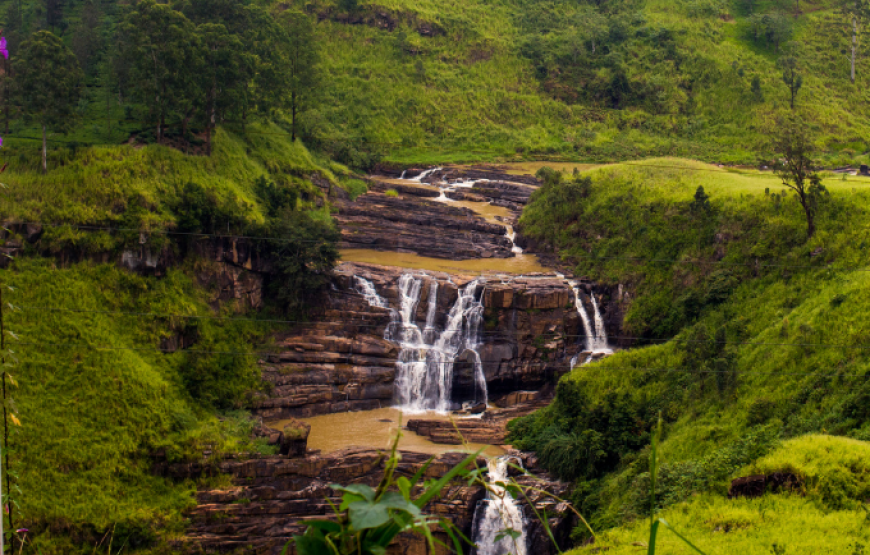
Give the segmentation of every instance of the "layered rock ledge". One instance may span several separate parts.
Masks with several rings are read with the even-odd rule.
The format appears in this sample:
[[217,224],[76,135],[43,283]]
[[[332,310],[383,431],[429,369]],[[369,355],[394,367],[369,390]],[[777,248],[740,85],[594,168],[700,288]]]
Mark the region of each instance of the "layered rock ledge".
[[[271,390],[255,402],[254,413],[268,420],[377,408],[390,405],[394,392],[398,347],[383,338],[394,313],[400,306],[398,283],[404,273],[411,272],[422,281],[421,295],[425,300],[434,282],[438,289],[435,328],[443,330],[460,288],[477,278],[356,263],[343,263],[336,269],[332,287],[323,303],[323,308],[312,323],[289,330],[276,337],[276,351],[260,361],[263,379],[271,384]],[[573,292],[564,281],[553,275],[480,282],[480,296],[484,309],[484,325],[479,351],[490,399],[518,391],[539,390],[569,368],[569,361],[583,349],[577,337],[582,333],[582,324],[574,306]],[[473,365],[462,358],[454,365],[453,398],[459,401],[473,398],[475,388]],[[357,289],[356,276],[369,280],[391,308],[372,307]],[[427,302],[419,302],[414,319],[421,324],[427,320]]]
[[[197,494],[197,506],[186,513],[191,522],[186,535],[176,546],[183,552],[277,555],[294,535],[301,534],[310,518],[329,518],[334,514],[329,502],[339,505],[341,496],[329,486],[334,483],[346,484],[361,483],[376,487],[383,476],[385,457],[382,452],[368,449],[349,449],[325,455],[310,453],[303,457],[239,455],[211,464],[206,462],[179,464],[158,463],[155,469],[161,475],[178,480],[199,478],[205,475],[224,475],[229,477],[231,486],[219,489],[202,489]],[[561,547],[566,546],[574,518],[567,505],[550,496],[566,497],[569,486],[541,474],[537,476],[519,476],[516,481],[523,486],[534,486],[535,490],[526,489],[529,499],[538,511],[547,510],[549,525]],[[476,507],[486,494],[484,486],[455,482],[444,489],[441,495],[424,509],[427,513],[450,520],[470,539]],[[528,519],[526,539],[531,553],[548,555],[556,552],[542,524],[536,521],[527,501],[522,500],[522,509]],[[413,555],[428,553],[423,538],[406,534],[399,537],[389,550],[392,554]],[[465,458],[463,454],[452,453],[438,456],[424,473],[425,478],[440,478]],[[404,451],[396,474],[411,478],[431,457],[427,455]],[[529,469],[529,456],[517,454]],[[481,458],[476,461],[477,467],[486,468],[486,461]],[[438,532],[439,539],[449,544],[449,539]]]
[[506,237],[506,226],[489,223],[471,210],[425,199],[417,195],[395,197],[373,191],[359,197],[354,201],[341,201],[336,217],[341,231],[341,248],[362,248],[416,253],[420,255],[444,259],[461,260],[480,258],[509,258],[514,256],[511,240]]

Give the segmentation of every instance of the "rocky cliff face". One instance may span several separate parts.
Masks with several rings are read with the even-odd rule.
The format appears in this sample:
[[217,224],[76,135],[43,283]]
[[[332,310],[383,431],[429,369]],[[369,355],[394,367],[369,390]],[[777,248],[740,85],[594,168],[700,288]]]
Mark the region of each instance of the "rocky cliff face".
[[[274,387],[256,403],[255,412],[267,420],[375,408],[389,405],[393,397],[398,347],[384,338],[394,310],[400,307],[399,278],[408,270],[364,264],[344,263],[338,267],[324,308],[313,323],[278,336],[278,352],[261,361],[264,379]],[[576,336],[582,333],[572,291],[564,281],[555,277],[540,276],[481,282],[479,295],[484,307],[484,328],[479,350],[490,398],[495,398],[514,391],[540,389],[558,373],[567,370],[570,359],[581,349]],[[434,281],[439,285],[435,327],[445,329],[447,317],[460,291],[473,277],[414,271],[423,282],[421,290],[427,292]],[[474,381],[472,364],[460,357],[454,369],[453,398],[459,400],[473,395]],[[373,284],[390,308],[372,307],[359,291],[355,277],[364,278]],[[427,319],[427,302],[417,304],[415,318],[422,325]]]
[[513,256],[510,240],[505,236],[506,230],[504,226],[489,223],[469,209],[456,207],[422,198],[419,193],[397,197],[392,197],[376,192],[370,192],[354,200],[339,203],[339,212],[336,216],[341,232],[341,247],[346,248],[364,248],[402,252],[412,252],[426,256],[457,260],[477,258],[508,258]]
[[[361,483],[376,487],[383,475],[385,455],[377,450],[351,449],[326,455],[311,453],[301,457],[241,455],[227,458],[215,464],[201,463],[174,464],[158,463],[155,469],[161,475],[178,480],[223,474],[229,477],[233,485],[224,489],[205,489],[197,492],[197,506],[187,513],[191,523],[184,539],[176,546],[183,552],[212,553],[227,552],[264,555],[278,555],[293,536],[304,532],[307,518],[330,518],[334,512],[328,503],[340,504],[340,496],[329,485]],[[538,511],[547,509],[549,524],[562,548],[568,546],[568,534],[575,521],[567,506],[550,496],[565,497],[569,485],[550,479],[545,473],[534,477],[519,477],[517,481],[524,486],[534,486],[535,490],[527,490],[528,498]],[[487,495],[483,486],[457,482],[447,486],[440,497],[423,509],[429,514],[450,520],[470,538],[477,503]],[[541,523],[534,520],[534,512],[524,499],[523,510],[528,520],[527,537],[530,553],[547,555],[557,552]],[[428,555],[424,539],[408,534],[399,537],[388,552],[397,555]],[[426,479],[441,477],[465,458],[463,454],[454,453],[438,456],[423,474]],[[431,456],[410,452],[403,452],[397,475],[411,478]],[[476,465],[486,469],[486,460],[480,459]],[[449,544],[449,538],[439,533],[438,538]]]

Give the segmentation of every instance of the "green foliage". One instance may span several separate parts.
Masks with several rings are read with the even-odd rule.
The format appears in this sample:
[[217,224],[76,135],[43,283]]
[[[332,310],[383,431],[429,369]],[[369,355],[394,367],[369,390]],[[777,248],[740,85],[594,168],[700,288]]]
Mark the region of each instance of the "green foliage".
[[[79,553],[84,542],[88,554],[104,535],[116,527],[115,542],[123,542],[128,535],[131,546],[145,547],[161,534],[178,532],[184,527],[181,511],[193,505],[194,483],[176,483],[153,474],[151,454],[163,450],[170,461],[200,460],[206,447],[216,453],[256,450],[249,440],[253,422],[240,414],[229,414],[222,420],[188,393],[186,380],[192,378],[190,364],[207,355],[195,351],[250,351],[250,342],[261,342],[271,327],[251,320],[224,322],[213,319],[192,320],[183,316],[209,315],[208,296],[183,269],[170,270],[163,279],[136,276],[113,265],[80,264],[61,269],[48,259],[20,257],[10,269],[2,270],[2,282],[13,285],[16,291],[3,297],[18,309],[7,315],[9,325],[20,334],[22,344],[14,346],[20,357],[16,395],[22,426],[15,431],[12,468],[17,468],[20,506],[18,523],[31,530],[30,540],[44,553]],[[257,372],[254,356],[241,356],[234,371],[249,377]],[[183,335],[194,342],[179,350],[161,349],[167,340]],[[221,386],[224,393],[232,394],[233,375]],[[78,538],[79,545],[68,545],[61,540],[67,534]],[[217,371],[216,366],[200,364],[199,370]],[[187,326],[197,320],[195,335]]]
[[[575,273],[634,291],[622,335],[648,330],[655,345],[623,351],[562,378],[552,406],[510,424],[510,442],[521,448],[536,449],[542,462],[558,474],[578,480],[574,500],[597,530],[619,526],[646,513],[649,478],[641,458],[650,439],[616,444],[621,432],[615,420],[587,420],[605,405],[609,415],[648,422],[652,412],[661,410],[668,430],[659,447],[660,467],[655,494],[662,507],[684,504],[693,496],[724,495],[730,478],[750,471],[740,469],[779,447],[779,439],[823,432],[868,439],[867,359],[858,353],[867,340],[862,315],[870,306],[864,267],[866,198],[834,179],[816,178],[827,191],[817,203],[818,230],[808,244],[805,240],[806,215],[800,203],[782,203],[783,194],[769,191],[774,175],[739,171],[682,171],[672,167],[680,162],[655,160],[588,172],[592,180],[590,197],[565,208],[544,185],[522,216],[523,233],[549,239],[565,262],[576,265]],[[580,439],[585,431],[601,433],[605,457],[591,460]],[[709,231],[699,225],[698,197],[710,202]],[[860,485],[830,476],[837,490],[861,492]],[[831,510],[852,510],[842,497],[830,495]],[[674,522],[698,537],[698,529],[680,518]],[[805,162],[805,186],[811,185],[812,162]],[[688,501],[694,514],[705,511]],[[764,520],[753,512],[756,527]],[[624,528],[613,533],[623,539]]]
[[827,193],[813,159],[814,147],[805,123],[800,118],[787,118],[780,121],[771,145],[777,157],[773,167],[774,172],[781,179],[784,186],[795,192],[798,201],[805,212],[807,224],[807,237],[811,239],[815,231],[815,220],[822,200]]
[[[333,490],[343,492],[342,500],[336,511],[336,520],[310,520],[304,534],[293,538],[296,550],[301,555],[323,555],[329,553],[341,555],[383,555],[399,533],[406,532],[421,535],[426,539],[428,548],[434,552],[438,548],[454,549],[458,553],[462,553],[460,538],[465,538],[450,520],[423,513],[423,509],[453,480],[467,478],[473,481],[477,475],[475,460],[479,452],[471,455],[436,480],[422,480],[432,460],[428,462],[411,478],[398,475],[401,456],[397,450],[399,439],[397,435],[390,456],[386,461],[383,478],[375,489],[366,484],[332,485]],[[449,546],[434,537],[431,531],[438,527],[452,539],[453,545]]]
[[751,91],[752,97],[754,102],[759,103],[764,101],[764,96],[761,84],[761,79],[758,75],[752,77],[751,84]]
[[750,15],[749,22],[753,34],[754,40],[763,42],[769,46],[774,46],[778,52],[781,45],[790,39],[793,33],[793,27],[790,16],[780,13],[756,14]]
[[259,177],[254,184],[255,190],[265,205],[267,214],[270,218],[274,218],[281,212],[285,210],[293,211],[297,208],[298,196],[296,190],[287,186],[280,186],[271,181],[265,175]]
[[389,189],[384,193],[386,197],[396,198],[400,195],[397,193],[399,192],[394,189]]
[[803,494],[830,510],[861,510],[870,494],[870,444],[862,441],[826,435],[808,435],[788,440],[770,453],[739,470],[737,474],[770,474],[776,472],[789,472],[798,476],[802,482]]
[[167,4],[160,4],[153,0],[143,0],[128,13],[119,29],[122,41],[117,55],[125,71],[124,79],[130,92],[145,108],[156,129],[156,141],[162,143],[168,118],[182,118],[193,107],[198,92],[196,78],[204,69],[203,50],[200,37],[194,31],[194,26],[184,15]]
[[649,442],[645,429],[652,420],[659,407],[655,401],[636,397],[620,392],[613,392],[597,398],[589,394],[580,381],[563,380],[558,384],[556,401],[545,411],[511,421],[509,425],[510,440],[518,449],[535,450],[540,454],[542,462],[552,471],[562,478],[571,480],[596,478],[615,469],[623,457],[641,448]]
[[319,217],[316,213],[285,210],[272,220],[263,234],[270,239],[262,240],[262,247],[269,255],[274,267],[268,286],[273,299],[289,312],[297,314],[315,303],[330,281],[331,272],[339,257],[337,246],[339,234],[333,221],[328,217]]
[[298,12],[286,11],[281,16],[281,23],[286,31],[287,41],[283,43],[286,68],[286,80],[282,85],[285,100],[280,106],[290,112],[291,121],[291,139],[295,142],[298,131],[298,118],[305,112],[313,107],[317,98],[320,80],[318,44],[314,32],[314,22],[310,16]]
[[16,75],[17,99],[27,120],[35,122],[42,129],[43,147],[43,171],[47,171],[46,148],[46,138],[47,130],[58,132],[69,132],[76,123],[78,114],[76,110],[81,94],[82,73],[74,54],[66,47],[60,39],[49,31],[39,31],[22,43],[20,56],[16,64]]
[[790,106],[793,111],[795,108],[795,103],[798,93],[803,85],[803,77],[798,71],[798,64],[797,59],[793,56],[785,56],[778,61],[779,66],[782,71],[782,79],[788,88],[790,95]]

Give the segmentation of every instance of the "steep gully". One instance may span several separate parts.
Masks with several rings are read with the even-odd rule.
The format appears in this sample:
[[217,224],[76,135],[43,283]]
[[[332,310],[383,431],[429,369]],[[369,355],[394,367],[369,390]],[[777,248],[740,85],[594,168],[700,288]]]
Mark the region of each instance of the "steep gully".
[[[339,199],[339,220],[344,248],[376,248],[388,258],[391,251],[406,251],[420,257],[422,267],[412,269],[346,261],[337,268],[331,289],[315,321],[277,336],[278,351],[262,360],[263,378],[273,387],[256,401],[255,412],[270,424],[258,432],[281,446],[286,457],[256,457],[220,462],[219,472],[232,476],[233,489],[200,491],[188,540],[208,551],[224,551],[244,545],[263,553],[276,552],[291,535],[304,528],[304,518],[329,512],[323,497],[335,496],[327,486],[330,481],[376,483],[380,462],[375,462],[373,445],[321,455],[309,430],[328,415],[350,411],[381,415],[388,405],[417,416],[406,423],[407,432],[434,444],[457,445],[464,440],[481,444],[504,445],[506,421],[546,404],[556,374],[611,353],[605,328],[620,308],[611,298],[603,314],[593,284],[554,272],[510,273],[444,272],[427,269],[428,256],[452,262],[526,258],[538,269],[537,260],[518,246],[512,225],[533,190],[528,177],[496,179],[472,172],[438,168],[370,182],[371,192],[354,201]],[[549,479],[526,454],[515,452],[486,460],[491,493],[478,486],[451,493],[431,509],[448,515],[481,546],[479,553],[487,555],[550,553],[554,550],[524,502],[513,500],[500,486],[519,462],[544,479],[545,489],[559,496],[568,486]],[[552,514],[551,526],[562,541],[573,524],[568,509],[540,494],[530,502]],[[163,464],[161,472],[174,477],[203,473],[206,467]],[[415,554],[426,548],[412,538],[405,538],[391,551]],[[506,208],[501,216],[482,217],[468,205]],[[494,539],[506,527],[519,533],[518,539]],[[423,456],[404,451],[405,460],[414,461]],[[458,414],[453,422],[442,416],[453,410]],[[387,188],[398,190],[399,197],[384,194]],[[293,447],[283,447],[290,437],[297,438]],[[344,258],[353,260],[354,251],[343,251]],[[449,462],[451,454],[438,457]]]

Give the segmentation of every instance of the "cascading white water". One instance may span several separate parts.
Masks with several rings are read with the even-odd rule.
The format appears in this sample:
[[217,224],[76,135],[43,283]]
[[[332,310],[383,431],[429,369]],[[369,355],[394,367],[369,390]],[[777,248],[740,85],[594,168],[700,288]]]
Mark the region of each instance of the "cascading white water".
[[523,254],[523,249],[517,245],[515,241],[516,237],[516,232],[512,226],[508,225],[507,227],[507,231],[506,235],[512,244],[512,252],[515,254]]
[[[584,347],[584,352],[591,353],[584,363],[585,364],[592,360],[592,354],[612,354],[612,350],[609,345],[603,318],[601,314],[594,294],[589,295],[593,309],[594,326],[587,313],[583,303],[579,283],[576,281],[569,281],[575,297],[575,306],[583,325],[585,338]],[[579,355],[572,358],[570,364],[572,368],[576,365],[579,359]]]
[[[464,181],[466,180],[457,181],[452,184],[442,182],[444,186],[440,186],[440,195],[433,200],[444,203],[456,202],[445,193],[456,191],[459,188],[473,188],[475,184],[482,182],[488,182],[488,179],[477,179]],[[516,233],[512,226],[507,225],[505,235],[512,243],[511,251],[515,254],[523,254],[523,249],[515,243]],[[434,172],[443,168],[435,168],[422,172],[419,176],[406,180],[419,183],[426,177],[430,175]],[[404,171],[400,179],[405,179]]]
[[[409,179],[409,181],[420,183],[424,179],[433,173],[441,170],[444,168],[439,167],[433,168],[426,170],[422,172],[417,176]],[[399,179],[405,179],[403,177]]]
[[575,280],[568,283],[571,285],[575,298],[575,307],[581,318],[584,330],[585,340],[585,344],[584,351],[593,351],[594,333],[590,321],[583,304],[579,285]]
[[[451,394],[454,366],[457,358],[464,353],[468,354],[473,367],[475,387],[483,395],[478,400],[487,403],[487,388],[479,351],[483,312],[483,305],[477,298],[477,291],[480,281],[474,280],[458,291],[457,299],[447,316],[444,330],[439,333],[436,325],[438,284],[432,279],[429,294],[426,324],[422,332],[417,324],[416,316],[423,280],[407,272],[401,276],[398,284],[400,308],[392,311],[393,321],[387,329],[385,339],[399,344],[400,350],[396,367],[396,401],[404,411],[413,413],[431,410],[445,412],[451,409]],[[386,301],[377,294],[373,284],[362,278],[356,278],[359,291],[372,306],[386,307]]]
[[423,337],[425,343],[430,344],[434,343],[437,337],[437,330],[435,325],[435,321],[437,314],[437,302],[438,282],[435,280],[431,280],[430,285],[426,323],[424,328]]
[[363,295],[367,302],[372,306],[382,308],[389,308],[387,301],[379,296],[373,283],[365,279],[358,276],[354,276],[354,280],[356,285],[356,291]]
[[593,346],[593,351],[596,352],[612,353],[612,350],[609,346],[606,331],[604,325],[603,318],[601,314],[594,294],[591,294],[590,297],[594,311],[595,335]]
[[[475,512],[472,528],[472,538],[477,548],[477,555],[526,555],[527,550],[525,532],[525,520],[521,508],[515,499],[499,483],[506,484],[508,480],[508,470],[511,457],[500,457],[488,460],[488,478],[490,490],[485,500],[480,503]],[[496,537],[509,529],[520,534],[516,539],[507,534],[496,541]]]

